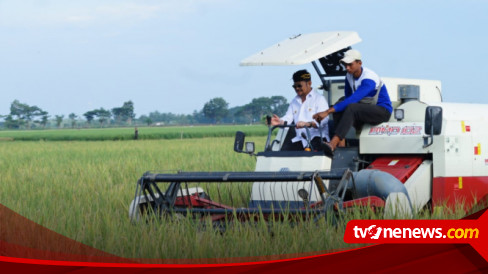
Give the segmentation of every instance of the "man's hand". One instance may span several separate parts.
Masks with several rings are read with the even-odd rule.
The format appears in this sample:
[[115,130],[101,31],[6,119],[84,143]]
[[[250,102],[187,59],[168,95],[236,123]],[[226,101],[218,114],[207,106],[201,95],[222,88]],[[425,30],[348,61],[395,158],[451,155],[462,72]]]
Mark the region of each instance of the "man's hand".
[[313,119],[317,120],[316,121],[320,123],[321,121],[327,117],[329,113],[327,112],[329,111],[325,111],[323,112],[319,112],[313,115]]
[[296,126],[296,128],[312,127],[316,127],[314,123],[313,122],[309,122],[299,121]]
[[280,118],[281,117],[279,117],[275,114],[273,114],[273,117],[271,119],[271,125],[273,126],[280,125],[282,122]]
[[314,119],[319,123],[324,119],[331,113],[335,112],[335,109],[332,107],[327,110],[322,112],[319,112],[313,115],[313,119]]

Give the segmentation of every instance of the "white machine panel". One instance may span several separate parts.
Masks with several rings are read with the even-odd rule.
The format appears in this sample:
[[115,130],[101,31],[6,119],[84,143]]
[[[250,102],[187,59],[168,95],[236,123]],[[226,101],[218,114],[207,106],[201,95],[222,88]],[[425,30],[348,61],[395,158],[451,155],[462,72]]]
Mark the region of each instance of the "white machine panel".
[[399,101],[398,96],[399,91],[398,90],[398,85],[414,85],[419,86],[420,90],[420,96],[419,100],[423,102],[442,102],[441,86],[441,82],[437,80],[410,79],[402,78],[396,78],[382,77],[381,79],[386,86],[390,97],[391,101]]
[[305,157],[270,157],[258,156],[255,171],[301,171],[330,170],[331,164],[331,159],[323,155],[315,155],[317,156]]
[[[272,182],[270,183],[254,183],[252,189],[251,200],[256,202],[263,201],[271,201],[276,202],[283,201],[300,202],[301,200],[298,194],[298,190],[305,189],[309,194],[309,201],[315,202],[320,200],[320,195],[315,185],[310,182]],[[330,170],[331,164],[331,159],[323,155],[319,155],[315,155],[310,157],[284,157],[280,156],[276,157],[272,157],[258,156],[255,171],[275,171],[279,172],[296,171],[301,171]],[[328,188],[328,179],[324,181],[324,182]]]
[[427,150],[423,149],[424,123],[422,122],[407,122],[403,123],[399,122],[387,122],[376,126],[366,125],[362,129],[360,137],[360,154],[375,154],[379,153],[390,154],[419,154],[426,153]]
[[417,212],[421,209],[428,203],[431,198],[432,194],[432,160],[424,160],[422,163],[407,181],[406,181],[404,185],[409,195],[414,211]]
[[434,139],[433,149],[434,171],[434,177],[482,176],[488,175],[488,110],[485,105],[475,104],[465,104],[443,103],[437,105],[443,108],[443,125],[442,134]]
[[336,32],[324,32],[299,35],[282,41],[276,44],[242,60],[240,64],[242,66],[291,65],[299,65],[306,64],[362,41],[357,33],[349,31],[338,31]]

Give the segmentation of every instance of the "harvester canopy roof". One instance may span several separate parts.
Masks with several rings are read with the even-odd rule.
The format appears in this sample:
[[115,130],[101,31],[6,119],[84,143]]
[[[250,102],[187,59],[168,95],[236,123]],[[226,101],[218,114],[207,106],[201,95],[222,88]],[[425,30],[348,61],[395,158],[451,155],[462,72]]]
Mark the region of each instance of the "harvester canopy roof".
[[320,58],[336,52],[340,50],[348,47],[361,41],[361,39],[356,32],[348,31],[337,31],[335,32],[323,32],[299,35],[289,38],[274,45],[242,60],[240,64],[241,66],[290,65],[300,65],[309,63]]

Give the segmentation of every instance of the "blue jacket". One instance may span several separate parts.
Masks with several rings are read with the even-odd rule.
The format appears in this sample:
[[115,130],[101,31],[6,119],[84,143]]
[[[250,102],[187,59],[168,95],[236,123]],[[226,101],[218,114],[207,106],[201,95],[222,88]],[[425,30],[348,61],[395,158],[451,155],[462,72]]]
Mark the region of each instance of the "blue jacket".
[[[347,106],[352,103],[357,103],[365,97],[374,97],[380,84],[382,83],[378,75],[366,67],[362,67],[362,72],[360,77],[356,79],[352,75],[348,73],[345,80],[345,100],[334,105],[335,112],[342,112]],[[376,105],[383,107],[391,113],[393,108],[385,85],[382,85],[378,99]]]

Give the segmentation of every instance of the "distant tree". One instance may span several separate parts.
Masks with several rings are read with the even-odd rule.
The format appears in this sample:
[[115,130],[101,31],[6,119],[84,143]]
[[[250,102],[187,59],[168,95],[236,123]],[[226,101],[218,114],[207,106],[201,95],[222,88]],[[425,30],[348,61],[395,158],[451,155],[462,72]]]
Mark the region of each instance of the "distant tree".
[[229,118],[228,122],[230,123],[237,124],[243,123],[247,123],[249,120],[248,118],[243,116],[244,115],[237,115],[237,113],[241,112],[243,107],[241,106],[234,106],[236,107],[229,108],[228,118]]
[[254,121],[261,121],[266,115],[270,115],[275,114],[279,116],[283,116],[286,112],[288,105],[286,98],[282,96],[274,96],[270,97],[261,97],[252,99],[252,101],[244,106],[238,107],[232,110],[233,115],[237,121],[244,119],[244,121],[249,121],[250,123]]
[[204,105],[203,110],[202,109],[204,116],[213,120],[218,123],[219,122],[228,114],[228,104],[224,99],[220,97],[217,97],[212,99]]
[[254,121],[260,121],[260,120],[263,115],[271,115],[272,113],[272,103],[273,103],[271,99],[267,97],[258,97],[260,98],[255,98],[249,103],[243,106],[240,110],[235,113],[235,115],[242,116],[246,117],[251,124]]
[[153,122],[153,120],[149,117],[145,115],[143,115],[139,117],[139,121],[148,125],[149,127]]
[[24,103],[20,103],[18,100],[14,100],[11,104],[10,109],[9,120],[10,126],[19,127],[25,124],[27,128],[30,129],[31,123],[36,117],[46,115],[48,114],[40,108],[36,106],[30,106]]
[[112,108],[111,112],[115,121],[115,123],[120,124],[123,120],[123,109],[121,108],[122,107]]
[[88,124],[91,124],[91,120],[92,122],[93,120],[97,114],[96,110],[92,110],[90,111],[89,111],[83,114],[83,117],[84,115],[86,119]]
[[264,115],[270,115],[272,112],[272,103],[273,103],[271,99],[267,97],[260,97],[258,98],[254,98],[249,105],[253,114],[253,118],[257,120]]
[[25,117],[27,110],[28,112],[29,107],[27,104],[21,103],[17,100],[15,100],[11,103],[10,110],[10,115],[19,117],[19,119],[21,119]]
[[235,111],[233,111],[235,119],[239,121],[243,121],[247,123],[252,123],[253,119],[254,119],[253,116],[252,110],[248,105],[241,106],[236,108]]
[[95,112],[100,124],[100,127],[103,127],[104,123],[105,123],[110,120],[111,116],[111,112],[108,110],[103,109],[105,108],[101,108],[97,110],[95,110]]
[[132,120],[134,120],[136,115],[135,116],[134,109],[134,103],[130,100],[126,102],[125,101],[122,107],[122,108],[124,111],[124,119],[128,124],[132,124]]
[[43,128],[45,128],[48,122],[49,117],[48,112],[44,111],[41,113],[41,117],[40,124],[41,124]]
[[[184,115],[185,114],[163,113],[156,111],[152,112],[147,115],[143,115],[138,118],[138,122],[147,124],[148,118],[153,123],[164,123],[165,125],[184,124],[207,123],[223,122],[230,123],[250,123],[262,120],[266,115],[276,114],[281,117],[285,114],[288,107],[287,99],[282,96],[273,96],[271,97],[263,97],[255,98],[249,103],[245,105],[229,108],[227,102],[222,98],[218,97],[211,100],[204,105],[203,109],[197,111],[196,109],[192,114]],[[123,119],[117,119],[117,116],[122,115],[122,108],[113,108],[112,112],[116,121],[119,120],[123,121]]]
[[74,128],[76,124],[77,115],[74,113],[70,113],[69,116],[68,116],[71,121],[71,125],[73,129]]
[[272,103],[271,107],[272,113],[277,115],[279,116],[283,116],[285,115],[289,105],[286,98],[282,96],[274,96],[270,97]]
[[60,128],[61,125],[64,118],[64,115],[55,115],[56,127],[59,128]]
[[22,124],[20,120],[16,119],[14,119],[12,115],[7,115],[5,118],[4,126],[9,129],[19,129]]
[[38,107],[36,106],[30,106],[25,114],[26,119],[27,123],[27,127],[29,130],[31,126],[31,122],[34,121],[35,117],[42,116],[44,113],[44,111]]
[[198,111],[196,110],[195,109],[192,115],[193,119],[198,123],[210,123],[211,121],[211,119],[207,118],[203,112],[203,110]]
[[135,118],[134,107],[134,105],[132,101],[126,101],[128,102],[124,102],[123,106],[114,108],[111,111],[115,121],[120,124],[121,122],[125,122],[129,124],[131,124],[133,119]]

